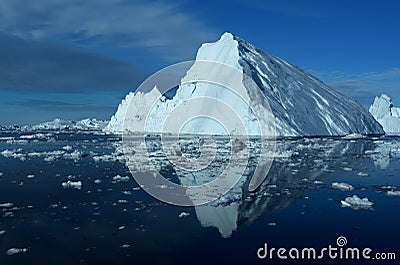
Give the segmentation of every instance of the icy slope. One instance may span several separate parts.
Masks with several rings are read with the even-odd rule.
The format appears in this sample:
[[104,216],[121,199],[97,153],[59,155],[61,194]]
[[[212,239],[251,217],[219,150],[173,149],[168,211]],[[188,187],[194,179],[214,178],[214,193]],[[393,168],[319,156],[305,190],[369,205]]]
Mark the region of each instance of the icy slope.
[[[206,43],[201,46],[195,60],[209,60],[227,64],[250,76],[259,87],[268,100],[270,106],[275,118],[277,136],[300,136],[345,135],[353,133],[362,134],[384,134],[383,130],[370,113],[353,100],[337,92],[301,69],[283,60],[268,54],[243,40],[229,33],[225,33],[221,36],[220,40],[214,43]],[[158,133],[160,118],[164,117],[176,106],[193,97],[216,95],[222,101],[236,104],[229,93],[217,93],[212,84],[186,84],[180,86],[175,96],[169,100],[159,100],[154,108],[159,112],[153,118],[154,123],[152,129]],[[136,98],[149,102],[157,92],[152,91],[149,96],[138,93],[130,93],[119,106],[107,127],[105,131],[117,133],[122,132],[122,126],[126,109],[130,102]],[[196,121],[185,126],[185,132],[201,133],[214,132],[218,133],[222,130],[216,124]],[[240,116],[246,120],[246,127],[252,133],[258,133],[242,105],[238,105],[236,109],[240,112]],[[242,82],[250,101],[256,104],[259,100],[259,91],[254,91]],[[140,107],[133,107],[134,111],[140,112]],[[139,117],[137,122],[142,122],[140,115],[131,115]],[[203,108],[208,109],[209,105]]]
[[383,127],[384,131],[388,134],[400,134],[400,108],[394,107],[392,102],[389,96],[383,94],[379,97],[376,97],[374,101],[369,110],[369,111],[374,117]]

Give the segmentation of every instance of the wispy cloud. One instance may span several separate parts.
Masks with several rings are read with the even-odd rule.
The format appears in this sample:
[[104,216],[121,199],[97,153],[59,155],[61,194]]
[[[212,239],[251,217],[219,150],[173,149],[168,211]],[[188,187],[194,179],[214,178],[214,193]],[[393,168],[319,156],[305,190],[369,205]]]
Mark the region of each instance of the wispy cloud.
[[396,102],[400,100],[400,68],[394,68],[379,72],[371,72],[349,75],[339,71],[327,72],[310,71],[316,76],[332,87],[351,97],[353,97],[366,107],[370,105],[374,99],[375,96],[385,93],[392,97]]
[[0,33],[0,89],[19,91],[67,93],[76,92],[107,91],[135,89],[138,84],[144,79],[146,75],[129,64],[104,57],[64,47],[41,42],[30,41],[26,41],[16,37],[11,37]]
[[8,104],[11,105],[28,108],[35,110],[51,111],[58,112],[85,112],[89,109],[93,112],[99,111],[102,112],[106,111],[110,112],[114,110],[116,106],[108,105],[97,105],[82,103],[75,103],[60,101],[49,100],[39,99],[25,99],[25,100],[9,102]]
[[1,0],[0,5],[0,30],[9,34],[13,34],[25,39],[73,42],[78,45],[89,46],[99,46],[103,47],[108,45],[123,48],[144,48],[160,54],[167,59],[191,59],[198,45],[206,40],[215,39],[216,35],[210,32],[210,30],[197,19],[192,17],[187,13],[181,10],[179,5],[174,1],[147,1],[101,0],[97,1],[75,0],[66,1],[62,0],[25,1],[20,0]]

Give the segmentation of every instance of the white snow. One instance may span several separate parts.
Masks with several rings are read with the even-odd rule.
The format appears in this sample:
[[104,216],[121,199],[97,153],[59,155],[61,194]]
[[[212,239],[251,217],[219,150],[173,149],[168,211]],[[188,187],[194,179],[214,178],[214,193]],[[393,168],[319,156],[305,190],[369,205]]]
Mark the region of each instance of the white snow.
[[347,183],[343,183],[336,182],[332,183],[332,188],[338,189],[344,191],[350,191],[354,189],[353,186]]
[[391,135],[400,135],[400,108],[394,107],[391,99],[387,94],[383,94],[379,97],[376,97],[373,103],[370,107],[369,111],[374,117],[382,126],[386,134]]
[[76,182],[68,180],[67,182],[63,182],[62,185],[62,187],[66,189],[66,188],[70,188],[79,189],[79,191],[82,187],[82,182],[80,181],[74,181]]
[[19,254],[28,252],[27,251],[27,249],[25,248],[9,248],[11,249],[7,250],[6,254],[9,256]]
[[344,200],[346,201],[341,201],[342,206],[345,207],[350,207],[354,209],[356,209],[367,208],[367,209],[372,207],[374,203],[370,201],[366,197],[362,199],[357,196],[358,195],[353,195],[352,197],[348,197]]

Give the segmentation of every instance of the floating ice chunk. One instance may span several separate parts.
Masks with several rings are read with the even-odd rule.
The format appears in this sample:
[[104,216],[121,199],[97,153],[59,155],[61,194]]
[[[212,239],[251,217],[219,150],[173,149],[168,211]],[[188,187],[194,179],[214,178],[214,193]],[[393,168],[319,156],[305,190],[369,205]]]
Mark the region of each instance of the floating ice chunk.
[[117,229],[120,230],[126,229],[125,228],[125,226],[121,226]]
[[8,250],[7,250],[6,254],[10,256],[13,255],[25,253],[27,252],[27,249],[26,248],[20,249],[22,248],[12,248]]
[[374,203],[370,201],[366,197],[362,199],[361,199],[356,195],[351,196],[353,197],[348,197],[344,200],[346,201],[341,201],[342,206],[345,207],[350,207],[354,209],[358,209],[365,208],[367,209],[372,207]]
[[343,170],[346,171],[352,171],[353,169],[348,167],[344,167]]
[[76,181],[76,182],[68,180],[67,182],[62,183],[62,187],[65,188],[72,188],[79,189],[79,191],[82,187],[82,182],[80,181]]
[[94,180],[95,185],[96,184],[98,184],[102,183],[102,180],[101,179],[98,179]]
[[83,153],[81,152],[82,151],[76,150],[71,153],[65,153],[64,156],[65,159],[79,160],[80,159],[83,157]]
[[187,217],[191,214],[186,212],[185,212],[181,212],[178,217],[181,218]]
[[68,151],[72,150],[72,146],[68,145],[65,146],[64,145],[62,149]]
[[361,172],[360,171],[357,175],[361,177],[365,177],[370,175],[367,173]]
[[271,222],[267,223],[267,226],[276,226],[276,223],[274,222]]
[[316,180],[312,183],[319,185],[323,184],[323,182],[318,180]]
[[354,189],[352,185],[345,183],[334,182],[333,184],[332,182],[332,188],[338,189],[344,191],[350,191]]
[[387,191],[387,195],[390,196],[400,196],[400,191]]
[[4,230],[0,230],[0,236],[6,233],[6,231]]
[[126,244],[122,245],[121,244],[120,248],[128,248],[132,245]]
[[14,204],[9,202],[5,203],[1,203],[0,205],[0,208],[10,208],[14,206]]
[[26,178],[31,179],[35,177],[35,175],[34,174],[30,174],[26,176],[28,177]]
[[0,177],[3,176],[4,173],[2,172],[0,172]]
[[129,176],[125,176],[123,177],[119,175],[115,175],[117,176],[113,177],[113,181],[117,183],[120,182],[124,182],[129,181],[130,177],[129,179]]

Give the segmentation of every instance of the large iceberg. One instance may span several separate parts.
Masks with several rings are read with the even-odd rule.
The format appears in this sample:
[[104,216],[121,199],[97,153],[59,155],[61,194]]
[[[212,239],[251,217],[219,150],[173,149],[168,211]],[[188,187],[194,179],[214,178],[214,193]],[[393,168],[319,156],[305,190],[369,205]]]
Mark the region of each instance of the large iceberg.
[[370,107],[369,111],[374,117],[383,127],[386,134],[391,135],[396,135],[400,134],[400,108],[394,107],[391,98],[385,94],[383,94],[379,97],[376,97],[373,103]]
[[[217,42],[203,44],[198,51],[195,61],[213,61],[229,65],[250,77],[258,85],[257,92],[246,83],[245,78],[241,81],[251,102],[257,101],[261,92],[266,98],[275,117],[276,136],[321,136],[354,134],[373,135],[379,135],[384,133],[382,128],[369,112],[355,101],[330,88],[319,80],[296,66],[261,50],[240,38],[225,32]],[[104,131],[115,133],[122,133],[125,115],[129,105],[133,104],[128,115],[138,123],[143,122],[143,106],[159,98],[156,104],[158,119],[154,119],[159,125],[173,108],[195,97],[212,95],[210,91],[214,91],[214,95],[224,102],[232,102],[230,93],[217,93],[212,84],[181,84],[172,98],[168,98],[162,95],[156,87],[148,93],[139,92],[129,93],[119,106],[117,111]],[[197,122],[186,123],[184,132],[201,134],[211,132],[218,134],[223,129],[215,122]],[[251,120],[246,114],[246,109],[239,104],[236,109],[246,121],[245,126],[252,133],[257,133]],[[204,106],[204,109],[208,109],[212,106]],[[156,129],[154,125],[155,132],[160,132]]]

